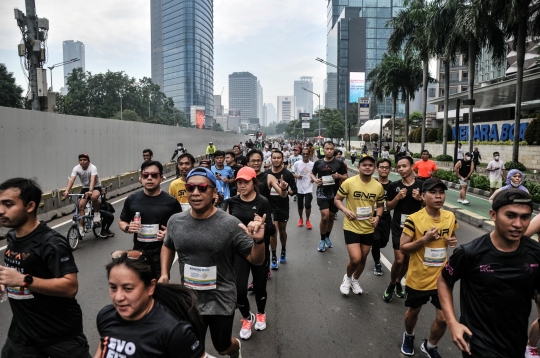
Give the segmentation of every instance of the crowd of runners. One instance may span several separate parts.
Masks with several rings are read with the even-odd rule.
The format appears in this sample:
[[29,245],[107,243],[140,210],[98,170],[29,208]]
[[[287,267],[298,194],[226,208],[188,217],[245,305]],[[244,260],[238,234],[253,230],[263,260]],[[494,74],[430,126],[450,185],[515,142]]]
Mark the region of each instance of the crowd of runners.
[[[384,154],[380,159],[364,153],[349,152],[358,173],[348,172],[343,143],[273,140],[237,143],[225,151],[209,142],[204,158],[198,160],[179,142],[170,161],[176,162],[176,178],[165,193],[161,188],[165,173],[162,163],[153,160],[152,149],[144,149],[139,179],[143,188],[127,196],[115,227],[133,236],[133,243],[114,251],[106,268],[111,303],[99,312],[96,323],[101,340],[93,357],[207,357],[205,339],[208,329],[214,349],[222,356],[241,357],[241,342],[267,327],[266,307],[268,302],[267,281],[291,258],[287,250],[287,228],[292,201],[298,209],[298,227],[317,231],[317,223],[310,222],[313,195],[320,212],[319,238],[312,249],[322,253],[333,247],[332,234],[339,213],[349,258],[338,291],[343,295],[362,295],[361,279],[370,251],[374,260],[373,275],[382,276],[381,251],[391,240],[394,256],[387,288],[379,295],[388,303],[404,299],[404,331],[402,337],[385,337],[389,340],[401,340],[401,354],[415,355],[415,327],[421,308],[429,302],[435,307],[433,323],[419,349],[429,357],[441,357],[436,346],[447,330],[464,357],[540,357],[536,348],[540,335],[538,320],[527,331],[532,299],[537,303],[537,291],[540,287],[540,245],[529,237],[540,231],[540,219],[532,219],[533,203],[516,172],[509,172],[508,185],[493,193],[490,215],[496,229],[464,245],[458,241],[459,225],[453,212],[444,209],[447,185],[431,175],[438,169],[425,150],[417,163],[405,152],[393,162]],[[0,357],[90,357],[89,344],[83,332],[82,311],[75,298],[78,288],[77,267],[66,238],[36,219],[42,191],[33,179],[13,178],[0,184],[0,223],[9,229],[3,265],[0,269],[0,294],[9,299],[13,317]],[[112,237],[113,210],[101,185],[97,167],[90,162],[90,154],[80,154],[63,195],[66,199],[78,176],[82,186],[81,212],[90,200],[97,220],[102,218],[108,222],[100,237]],[[456,317],[452,289],[460,281],[460,317]],[[170,282],[170,271],[177,255],[181,283]],[[240,313],[242,324],[238,340],[232,330],[236,308]],[[389,175],[393,169],[402,177],[391,183]],[[247,294],[254,293],[256,307],[251,307]]]

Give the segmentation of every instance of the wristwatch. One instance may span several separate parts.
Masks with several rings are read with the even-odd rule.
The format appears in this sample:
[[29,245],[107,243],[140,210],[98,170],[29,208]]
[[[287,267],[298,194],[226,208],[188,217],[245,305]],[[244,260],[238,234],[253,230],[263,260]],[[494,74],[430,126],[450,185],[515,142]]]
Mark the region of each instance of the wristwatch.
[[129,225],[126,225],[125,229],[123,230],[127,233],[129,233]]
[[260,244],[264,243],[265,240],[263,239],[265,238],[258,240],[255,241],[254,239],[254,243],[256,244]]
[[26,276],[25,274],[24,280],[23,278],[24,283],[23,287],[27,287],[33,283],[33,276],[27,274]]

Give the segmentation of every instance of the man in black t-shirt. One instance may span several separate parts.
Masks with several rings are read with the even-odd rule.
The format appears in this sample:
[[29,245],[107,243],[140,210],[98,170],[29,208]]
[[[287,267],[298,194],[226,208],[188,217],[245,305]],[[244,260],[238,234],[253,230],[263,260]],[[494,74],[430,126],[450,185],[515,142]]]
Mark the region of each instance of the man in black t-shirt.
[[[463,357],[494,358],[523,357],[527,343],[528,322],[531,311],[531,298],[536,290],[540,290],[540,245],[524,234],[530,223],[533,204],[529,194],[519,189],[508,189],[498,194],[494,200],[489,214],[495,225],[494,231],[457,248],[450,258],[438,279],[438,292],[442,309],[453,340],[459,349],[463,351]],[[455,283],[461,279],[460,294],[460,307],[461,315],[458,323],[455,315],[452,292]]]
[[469,205],[470,203],[466,198],[467,189],[470,184],[470,178],[474,172],[475,168],[475,165],[473,161],[471,161],[471,157],[469,152],[466,152],[463,159],[458,160],[454,168],[454,172],[458,175],[459,183],[461,186],[459,198],[457,202],[465,205]]
[[88,342],[83,333],[82,312],[75,298],[78,289],[77,268],[71,251],[65,238],[37,219],[37,211],[43,192],[33,180],[21,178],[14,178],[0,184],[0,221],[4,227],[12,228],[7,235],[7,248],[4,254],[4,265],[0,267],[0,294],[7,294],[13,315],[1,356],[3,358],[19,357],[90,358]]
[[247,161],[245,156],[242,155],[242,152],[239,146],[238,145],[234,145],[236,146],[233,146],[234,159],[236,163],[242,166],[246,166],[247,165]]
[[422,202],[421,193],[423,181],[413,178],[413,159],[409,156],[401,156],[396,163],[396,168],[401,177],[401,180],[390,183],[387,190],[386,200],[386,207],[388,211],[394,210],[391,225],[392,242],[394,251],[394,261],[391,268],[391,282],[383,294],[383,298],[386,302],[390,302],[395,294],[399,298],[405,298],[405,292],[401,284],[401,281],[407,271],[408,267],[409,256],[403,254],[400,250],[400,239],[407,216],[420,210],[422,206]]
[[[235,160],[235,153],[232,151],[228,151],[226,152],[225,153],[225,164],[230,167],[233,170],[235,179],[238,172],[243,166],[243,165],[238,164]],[[237,190],[236,183],[234,182],[230,184],[230,193],[231,197],[235,196],[237,194]],[[247,165],[247,161],[246,159],[246,163]]]
[[[143,191],[138,191],[130,195],[126,200],[120,216],[119,226],[122,231],[133,234],[133,238],[134,244],[133,249],[142,251],[147,258],[151,259],[158,278],[160,277],[160,254],[166,232],[166,226],[169,219],[173,214],[183,211],[177,199],[173,197],[166,192],[162,191],[160,185],[163,179],[163,167],[161,163],[156,161],[150,161],[142,163],[140,180],[143,185]],[[141,218],[141,222],[134,222],[134,216],[139,211]]]
[[[271,188],[270,195],[270,201],[274,223],[279,236],[282,247],[280,257],[280,263],[286,263],[286,249],[287,235],[286,228],[289,217],[289,213],[290,209],[288,196],[282,198],[280,195],[274,188]],[[274,150],[271,157],[272,167],[266,172],[270,175],[274,176],[278,181],[283,180],[288,183],[288,195],[295,195],[297,190],[295,178],[290,171],[284,168],[283,163],[283,153],[278,150]],[[272,255],[270,267],[274,270],[278,270],[277,256],[276,258],[277,238],[277,233],[270,237],[270,243]]]
[[317,203],[319,207],[321,215],[320,230],[321,240],[318,246],[318,252],[324,252],[327,247],[330,248],[333,246],[330,238],[331,231],[333,227],[335,216],[338,210],[334,203],[334,199],[338,189],[340,180],[347,180],[347,171],[344,164],[341,160],[334,158],[335,145],[332,141],[328,141],[323,144],[324,152],[324,158],[317,160],[314,164],[311,175],[311,180],[317,184]]

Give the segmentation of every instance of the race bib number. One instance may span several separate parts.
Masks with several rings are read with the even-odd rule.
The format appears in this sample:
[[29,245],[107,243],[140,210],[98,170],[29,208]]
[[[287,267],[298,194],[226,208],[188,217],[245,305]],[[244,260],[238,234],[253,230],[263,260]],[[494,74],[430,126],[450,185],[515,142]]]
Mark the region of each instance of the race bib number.
[[189,288],[196,290],[211,290],[216,289],[217,277],[217,270],[216,266],[206,267],[199,267],[186,264],[184,266],[184,285]]
[[444,262],[446,261],[447,253],[447,249],[445,248],[432,248],[426,247],[425,249],[424,260],[424,265],[427,266],[443,266]]
[[34,297],[32,293],[28,288],[20,287],[6,287],[8,298],[19,300],[34,299]]
[[356,214],[356,219],[359,220],[367,220],[371,218],[372,214],[372,209],[369,205],[368,207],[357,207]]
[[137,234],[137,237],[138,241],[145,242],[152,242],[159,241],[157,237],[157,236],[159,229],[159,224],[143,224],[140,230]]
[[190,204],[183,204],[181,203],[182,212],[189,211],[190,211],[191,207]]
[[333,179],[332,175],[328,175],[326,176],[322,176],[322,185],[324,186],[333,185],[335,184],[335,180]]
[[404,228],[404,225],[406,220],[408,216],[407,214],[401,214],[400,221],[400,228]]

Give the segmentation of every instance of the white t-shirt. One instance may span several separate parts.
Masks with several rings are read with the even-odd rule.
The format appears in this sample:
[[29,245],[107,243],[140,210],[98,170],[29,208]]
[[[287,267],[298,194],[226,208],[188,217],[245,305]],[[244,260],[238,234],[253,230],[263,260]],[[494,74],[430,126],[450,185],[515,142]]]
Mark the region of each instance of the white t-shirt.
[[462,148],[458,148],[457,151],[457,159],[464,159],[464,149]]
[[293,167],[294,174],[298,175],[302,175],[302,179],[297,179],[297,190],[298,194],[305,194],[313,192],[313,183],[311,183],[311,179],[310,175],[312,171],[314,163],[310,161],[307,164],[302,161],[296,161]]
[[504,162],[500,160],[498,161],[493,160],[491,161],[490,161],[487,167],[487,169],[496,169],[498,170],[489,171],[489,176],[490,180],[499,180],[503,179],[502,176],[502,171],[504,168]]
[[270,159],[272,152],[270,151],[263,151],[263,157],[264,155],[263,161],[265,161],[265,162]]
[[290,157],[290,153],[287,149],[283,151],[283,157],[284,161],[288,161],[289,155]]
[[388,159],[390,154],[389,155],[389,151],[385,150],[384,149],[381,153],[381,158]]
[[354,156],[358,155],[357,154],[357,153],[356,149],[351,149],[350,153],[351,157]]
[[71,176],[78,176],[82,184],[83,188],[90,188],[91,175],[96,175],[96,180],[93,188],[101,187],[101,184],[98,172],[96,166],[90,163],[87,169],[83,170],[82,166],[80,164],[74,167]]

